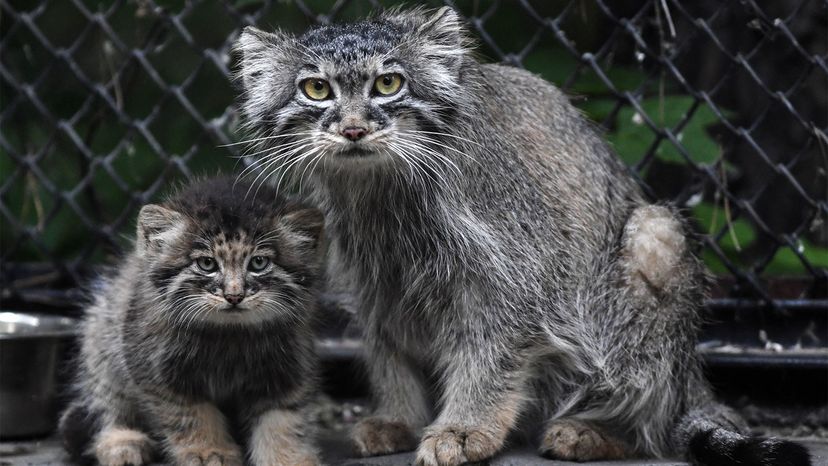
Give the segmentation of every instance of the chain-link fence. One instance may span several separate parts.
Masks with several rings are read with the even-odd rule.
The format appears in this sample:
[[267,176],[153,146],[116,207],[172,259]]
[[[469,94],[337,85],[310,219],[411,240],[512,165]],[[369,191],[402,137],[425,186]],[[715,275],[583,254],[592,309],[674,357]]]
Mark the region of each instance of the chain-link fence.
[[[525,67],[564,88],[579,108],[606,128],[609,140],[653,199],[668,199],[684,207],[703,237],[701,256],[719,278],[710,305],[728,318],[748,314],[764,334],[751,327],[749,339],[773,343],[772,329],[788,329],[792,344],[821,346],[828,304],[828,139],[825,134],[828,117],[828,0],[719,1],[715,0],[444,1],[462,13],[479,41],[481,59]],[[126,244],[120,235],[130,234],[137,208],[165,190],[176,179],[234,168],[240,148],[228,144],[240,138],[234,88],[228,78],[234,64],[230,46],[244,25],[300,31],[313,24],[358,18],[394,3],[375,0],[262,0],[188,1],[0,0],[1,183],[0,192],[2,299],[8,303],[70,306],[95,265],[109,262]],[[807,317],[790,329],[797,315]]]

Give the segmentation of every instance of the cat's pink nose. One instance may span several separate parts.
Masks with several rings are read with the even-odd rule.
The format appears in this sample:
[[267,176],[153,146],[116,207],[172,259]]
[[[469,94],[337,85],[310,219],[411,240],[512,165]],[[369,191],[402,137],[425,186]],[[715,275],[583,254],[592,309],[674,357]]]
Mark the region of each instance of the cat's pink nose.
[[344,137],[351,141],[357,141],[363,138],[368,132],[366,128],[360,127],[346,127],[340,132]]
[[224,294],[224,297],[227,302],[233,305],[236,305],[240,303],[244,298],[244,294]]

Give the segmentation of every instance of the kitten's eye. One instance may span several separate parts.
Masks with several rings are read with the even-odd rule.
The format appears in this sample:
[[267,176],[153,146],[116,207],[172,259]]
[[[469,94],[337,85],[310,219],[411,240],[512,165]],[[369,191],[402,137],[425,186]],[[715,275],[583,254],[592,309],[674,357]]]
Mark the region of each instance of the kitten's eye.
[[248,267],[250,271],[257,272],[263,271],[270,263],[270,260],[264,256],[254,256],[250,261]]
[[305,79],[301,84],[301,87],[305,95],[312,100],[324,100],[330,97],[331,93],[330,86],[328,82],[324,80],[315,78]]
[[395,73],[385,74],[377,77],[374,83],[374,90],[379,94],[385,96],[389,96],[398,92],[401,87],[403,80],[402,75]]
[[205,257],[200,257],[196,259],[196,265],[203,271],[209,273],[216,271],[218,269],[218,265],[216,261],[212,257],[208,257],[204,256]]

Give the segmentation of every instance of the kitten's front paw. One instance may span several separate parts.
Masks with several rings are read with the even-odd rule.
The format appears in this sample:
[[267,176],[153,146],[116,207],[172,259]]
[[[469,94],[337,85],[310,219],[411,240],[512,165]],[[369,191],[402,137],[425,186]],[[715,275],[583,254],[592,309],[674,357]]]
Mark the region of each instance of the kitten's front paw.
[[351,438],[361,456],[374,456],[414,450],[417,445],[417,440],[411,428],[404,423],[392,421],[379,417],[370,417],[359,422],[353,429],[351,433]]
[[95,453],[100,466],[140,466],[151,461],[152,445],[148,436],[141,432],[130,429],[115,428],[102,431],[97,438],[95,445]]
[[554,459],[573,461],[584,461],[622,459],[628,456],[627,448],[622,442],[607,435],[600,430],[586,423],[572,419],[562,419],[553,422],[547,429],[538,452],[543,456]]
[[417,452],[416,459],[416,464],[420,466],[454,466],[469,462],[478,462],[489,458],[498,452],[503,445],[503,439],[489,428],[478,426],[447,426],[434,426],[427,428]]
[[227,446],[226,447],[207,445],[202,445],[183,449],[176,454],[178,461],[175,463],[184,466],[242,466],[243,462],[241,453],[238,448]]

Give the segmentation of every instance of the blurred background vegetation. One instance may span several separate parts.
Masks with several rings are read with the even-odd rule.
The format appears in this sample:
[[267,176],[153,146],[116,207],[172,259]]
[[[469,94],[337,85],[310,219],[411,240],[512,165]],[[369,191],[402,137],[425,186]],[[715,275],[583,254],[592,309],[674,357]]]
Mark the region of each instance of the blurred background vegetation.
[[[566,90],[579,108],[605,130],[608,141],[637,175],[653,200],[669,200],[683,207],[703,238],[702,256],[712,271],[749,281],[779,275],[810,276],[815,282],[806,293],[824,293],[828,253],[826,165],[826,129],[828,71],[807,57],[826,57],[826,3],[817,1],[759,2],[763,9],[753,10],[743,2],[694,1],[464,1],[450,2],[471,19],[470,31],[479,38],[481,60],[526,67]],[[227,76],[235,63],[229,47],[244,23],[300,33],[313,24],[362,18],[380,6],[394,6],[397,1],[285,0],[183,1],[1,0],[0,179],[0,236],[4,285],[25,279],[15,265],[42,264],[56,282],[70,285],[82,277],[90,265],[109,262],[126,244],[139,205],[154,199],[184,177],[239,169],[239,147],[226,145],[243,137],[234,105],[236,91]]]

